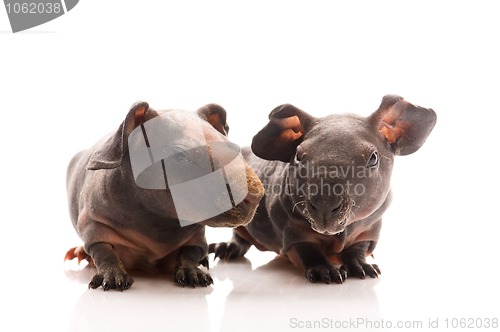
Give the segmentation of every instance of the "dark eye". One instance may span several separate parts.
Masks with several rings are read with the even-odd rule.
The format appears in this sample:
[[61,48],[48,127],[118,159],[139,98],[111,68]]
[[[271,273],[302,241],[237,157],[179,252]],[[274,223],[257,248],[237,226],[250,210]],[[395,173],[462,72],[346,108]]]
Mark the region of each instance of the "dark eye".
[[304,153],[303,149],[301,145],[299,145],[298,147],[297,145],[296,153],[294,159],[294,164],[298,164],[302,163],[302,158],[303,160]]
[[185,163],[190,163],[192,162],[185,153],[176,153],[175,156],[175,160],[180,163],[187,164]]
[[192,159],[188,152],[181,148],[174,148],[174,152],[175,152],[173,156],[174,160],[178,162],[178,163],[185,164],[193,163]]
[[369,161],[368,159],[367,167],[368,167],[372,168],[377,166],[379,162],[379,156],[377,152],[373,152],[371,155]]

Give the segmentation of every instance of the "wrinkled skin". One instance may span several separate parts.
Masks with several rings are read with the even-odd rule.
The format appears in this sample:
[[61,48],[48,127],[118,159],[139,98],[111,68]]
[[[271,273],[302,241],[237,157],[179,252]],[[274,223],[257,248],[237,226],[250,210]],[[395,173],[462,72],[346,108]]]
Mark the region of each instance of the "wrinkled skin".
[[367,118],[351,114],[332,115],[321,118],[316,118],[291,105],[282,105],[270,112],[270,121],[253,139],[252,150],[244,153],[249,163],[261,180],[266,192],[250,225],[234,228],[233,238],[229,243],[210,244],[210,250],[220,259],[230,259],[243,256],[253,244],[260,250],[272,251],[286,256],[297,266],[303,269],[310,282],[341,283],[348,277],[378,277],[381,269],[375,264],[367,264],[366,257],[372,254],[379,238],[383,214],[390,204],[391,199],[390,182],[394,156],[410,154],[418,150],[423,144],[435,125],[436,115],[433,110],[412,105],[401,97],[388,95],[384,97],[378,110]]
[[141,189],[134,181],[127,140],[131,132],[143,123],[156,117],[165,117],[173,130],[178,130],[178,137],[191,139],[191,125],[201,126],[207,142],[228,142],[226,137],[228,129],[225,109],[215,104],[205,105],[196,114],[175,110],[159,112],[151,109],[147,103],[141,102],[134,105],[117,131],[99,142],[93,148],[78,153],[70,162],[67,174],[67,185],[70,213],[73,225],[83,241],[83,247],[71,248],[64,259],[87,259],[95,265],[96,271],[89,284],[89,288],[96,288],[124,290],[132,286],[133,280],[128,271],[133,269],[166,271],[174,269],[174,280],[181,286],[207,286],[213,283],[209,273],[199,266],[204,265],[208,268],[207,252],[208,248],[204,233],[205,225],[216,227],[234,227],[246,225],[250,221],[263,194],[263,188],[257,176],[245,163],[246,179],[232,178],[233,170],[226,166],[227,178],[235,187],[248,188],[248,194],[245,199],[230,210],[202,222],[180,227],[170,190]]

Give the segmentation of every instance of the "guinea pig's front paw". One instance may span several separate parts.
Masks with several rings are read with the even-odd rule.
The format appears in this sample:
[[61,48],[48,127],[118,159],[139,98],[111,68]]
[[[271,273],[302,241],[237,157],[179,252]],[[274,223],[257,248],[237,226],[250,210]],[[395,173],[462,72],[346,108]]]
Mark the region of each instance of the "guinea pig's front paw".
[[175,273],[175,281],[184,288],[187,285],[192,287],[201,286],[206,287],[213,284],[213,280],[209,274],[203,271],[197,267],[179,267]]
[[222,242],[215,244],[210,244],[209,249],[209,253],[215,253],[214,259],[218,258],[221,260],[229,260],[238,258],[244,256],[248,249],[247,247],[243,247],[236,242]]
[[110,268],[103,271],[98,271],[92,278],[89,284],[89,288],[95,289],[102,285],[103,290],[106,291],[110,289],[115,289],[121,291],[125,290],[131,287],[134,281],[132,277],[127,274],[126,272],[119,268]]
[[321,282],[320,281],[324,283],[329,284],[333,282],[338,284],[342,284],[347,277],[346,271],[338,268],[333,265],[328,263],[320,264],[311,267],[306,270],[305,275],[311,283]]
[[343,267],[347,272],[348,277],[357,277],[361,279],[365,279],[367,275],[372,278],[377,278],[380,276],[381,272],[378,266],[379,265],[366,263],[365,258],[352,258],[351,260],[345,261]]

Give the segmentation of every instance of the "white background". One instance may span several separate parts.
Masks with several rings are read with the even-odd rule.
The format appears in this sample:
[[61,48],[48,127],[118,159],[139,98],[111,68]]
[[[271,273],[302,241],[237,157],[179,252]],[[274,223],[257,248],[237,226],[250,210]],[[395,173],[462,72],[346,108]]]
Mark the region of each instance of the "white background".
[[[500,65],[498,5],[493,1],[205,1],[201,2],[145,1],[86,1],[56,20],[22,33],[11,34],[6,12],[0,8],[0,159],[0,246],[1,324],[12,330],[194,330],[291,330],[308,320],[369,318],[379,321],[422,321],[425,328],[432,319],[443,327],[447,318],[499,318],[498,207],[498,101]],[[280,103],[292,103],[314,115],[349,112],[367,115],[377,108],[384,93],[398,94],[415,104],[435,109],[439,121],[424,147],[415,154],[397,159],[393,176],[394,203],[386,215],[382,237],[375,254],[384,275],[378,280],[350,280],[343,285],[310,285],[300,271],[271,255],[251,250],[247,259],[234,264],[211,264],[215,285],[207,289],[183,289],[174,285],[170,276],[155,278],[137,276],[133,288],[123,293],[86,289],[93,270],[73,271],[61,261],[67,249],[80,243],[68,217],[65,188],[65,168],[73,153],[89,146],[120,124],[133,101],[147,100],[154,109],[175,108],[194,110],[208,102],[216,102],[227,108],[231,140],[244,146],[267,121],[267,114]],[[209,240],[227,240],[231,231],[210,230]]]

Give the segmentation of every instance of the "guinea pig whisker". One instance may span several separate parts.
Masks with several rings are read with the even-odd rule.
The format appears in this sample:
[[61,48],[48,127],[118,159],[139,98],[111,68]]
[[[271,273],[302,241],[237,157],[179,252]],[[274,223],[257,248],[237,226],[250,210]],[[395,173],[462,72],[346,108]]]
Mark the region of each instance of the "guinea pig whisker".
[[305,200],[301,201],[300,201],[294,204],[292,208],[292,213],[294,213],[294,211],[297,206],[297,205],[301,204],[305,204]]
[[348,219],[351,214],[352,214],[354,218],[355,216],[352,210],[352,207],[355,206],[355,201],[347,195],[343,196],[343,200],[342,207],[340,213],[340,217],[339,224],[342,225],[346,224]]
[[315,222],[313,218],[311,216],[308,209],[307,210],[307,206],[306,205],[302,211],[302,213],[308,222],[312,224]]

